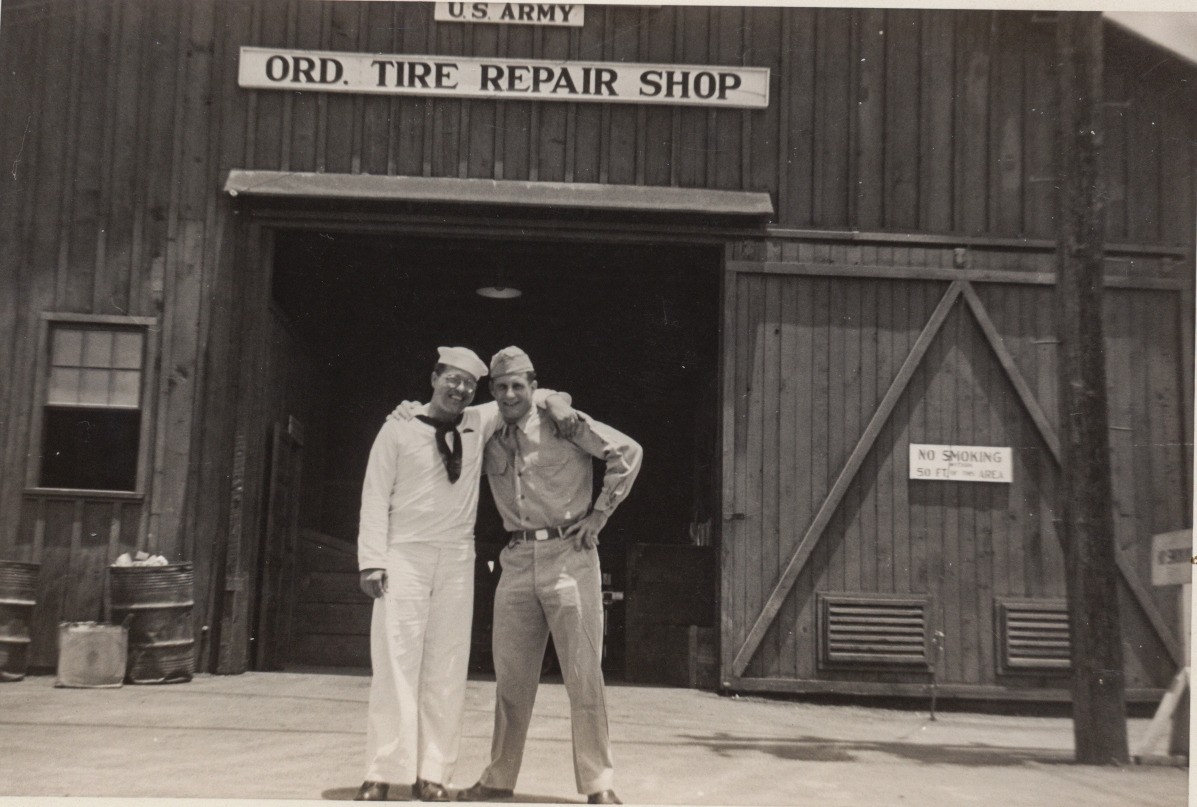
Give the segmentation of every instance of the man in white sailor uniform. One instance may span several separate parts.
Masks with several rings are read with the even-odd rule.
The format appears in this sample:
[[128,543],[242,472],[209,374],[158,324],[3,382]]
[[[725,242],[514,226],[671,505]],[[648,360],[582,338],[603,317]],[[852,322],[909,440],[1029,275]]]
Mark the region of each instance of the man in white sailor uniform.
[[[372,679],[369,699],[366,776],[354,800],[386,800],[389,782],[413,782],[413,797],[425,801],[449,801],[444,783],[449,781],[458,756],[464,707],[473,604],[474,530],[483,446],[503,421],[495,403],[470,408],[480,378],[488,368],[469,348],[442,347],[431,380],[433,392],[430,402],[411,421],[386,420],[371,449],[364,479],[358,543],[360,587],[375,600],[371,626]],[[573,416],[568,397],[544,390],[535,403],[543,407],[551,399],[552,415],[568,429]]]

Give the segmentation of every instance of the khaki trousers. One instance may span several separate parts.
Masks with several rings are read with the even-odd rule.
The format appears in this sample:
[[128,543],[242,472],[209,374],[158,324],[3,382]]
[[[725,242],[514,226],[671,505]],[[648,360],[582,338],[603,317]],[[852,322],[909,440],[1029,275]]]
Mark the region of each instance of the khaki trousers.
[[527,541],[505,548],[500,555],[502,574],[495,594],[494,625],[492,640],[496,679],[496,707],[491,762],[479,781],[494,788],[515,789],[540,676],[541,663],[551,631],[570,702],[574,769],[578,793],[589,794],[612,788],[613,768],[601,665],[603,620],[600,570],[597,549],[575,550],[571,540],[556,539],[547,541]]
[[458,757],[461,736],[471,638],[474,585],[474,548],[472,540],[459,543],[403,543],[390,547],[387,564],[388,586],[384,596],[375,600],[371,626],[371,656],[373,672],[369,700],[366,780],[393,783],[413,783],[417,777],[447,785]]

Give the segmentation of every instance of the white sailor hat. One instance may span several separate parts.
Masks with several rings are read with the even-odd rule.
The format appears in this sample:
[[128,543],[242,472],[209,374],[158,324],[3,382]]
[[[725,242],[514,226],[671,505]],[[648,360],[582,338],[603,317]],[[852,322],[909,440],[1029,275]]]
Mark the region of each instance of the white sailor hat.
[[471,350],[464,347],[438,347],[439,363],[457,368],[470,374],[476,379],[480,379],[487,374],[487,365]]

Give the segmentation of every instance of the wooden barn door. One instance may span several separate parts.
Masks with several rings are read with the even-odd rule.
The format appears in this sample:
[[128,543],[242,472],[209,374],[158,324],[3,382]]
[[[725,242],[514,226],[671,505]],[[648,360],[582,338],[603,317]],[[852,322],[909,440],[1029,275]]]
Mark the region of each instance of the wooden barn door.
[[[853,275],[849,267],[730,262],[724,293],[724,315],[721,681],[725,687],[772,690],[813,689],[812,682],[847,678],[847,684],[824,688],[844,692],[873,677],[866,668],[826,672],[819,661],[820,611],[859,607],[872,623],[895,626],[891,635],[874,637],[880,645],[898,643],[896,681],[909,687],[927,679],[931,652],[924,640],[938,628],[929,593],[934,583],[927,571],[936,567],[925,537],[935,526],[910,527],[911,512],[896,484],[904,466],[895,449],[908,435],[890,420],[901,403],[905,408],[894,423],[910,421],[910,402],[902,396],[963,291],[963,283],[928,282],[913,275],[887,282]],[[868,594],[875,599],[857,604],[843,594]]]
[[303,451],[302,430],[296,421],[286,425],[276,422],[273,427],[269,480],[266,495],[266,520],[262,555],[256,655],[256,668],[260,670],[281,670],[290,657],[297,563],[299,526],[298,521]]
[[[1056,352],[1051,285],[1044,277],[994,272],[978,281],[947,267],[729,261],[724,287],[720,677],[724,688],[922,695],[935,672],[942,691],[963,696],[1067,689],[1067,635],[1058,635],[1064,590],[1063,559],[1054,525],[1053,498],[1060,453],[1056,432]],[[1145,584],[1151,533],[1183,527],[1185,469],[1177,402],[1183,397],[1177,299],[1147,289],[1123,288],[1107,295],[1107,338],[1111,367],[1114,475],[1128,687],[1146,693],[1166,684],[1179,653],[1174,616]],[[1012,483],[940,482],[908,479],[908,448],[912,443],[1010,447],[1013,457]],[[1056,647],[1042,661],[1022,651]],[[1017,645],[1027,624],[1035,634],[1029,645]]]

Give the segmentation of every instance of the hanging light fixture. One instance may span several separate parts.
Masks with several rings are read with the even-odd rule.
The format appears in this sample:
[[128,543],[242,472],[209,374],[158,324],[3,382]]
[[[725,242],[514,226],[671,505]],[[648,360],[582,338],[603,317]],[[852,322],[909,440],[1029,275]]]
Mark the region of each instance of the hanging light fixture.
[[497,283],[494,285],[487,286],[476,289],[476,293],[483,297],[491,299],[513,299],[522,296],[522,290]]
[[522,296],[522,291],[509,284],[507,280],[508,272],[505,263],[500,263],[493,269],[492,284],[476,289],[476,293],[484,298],[501,300],[514,299]]

